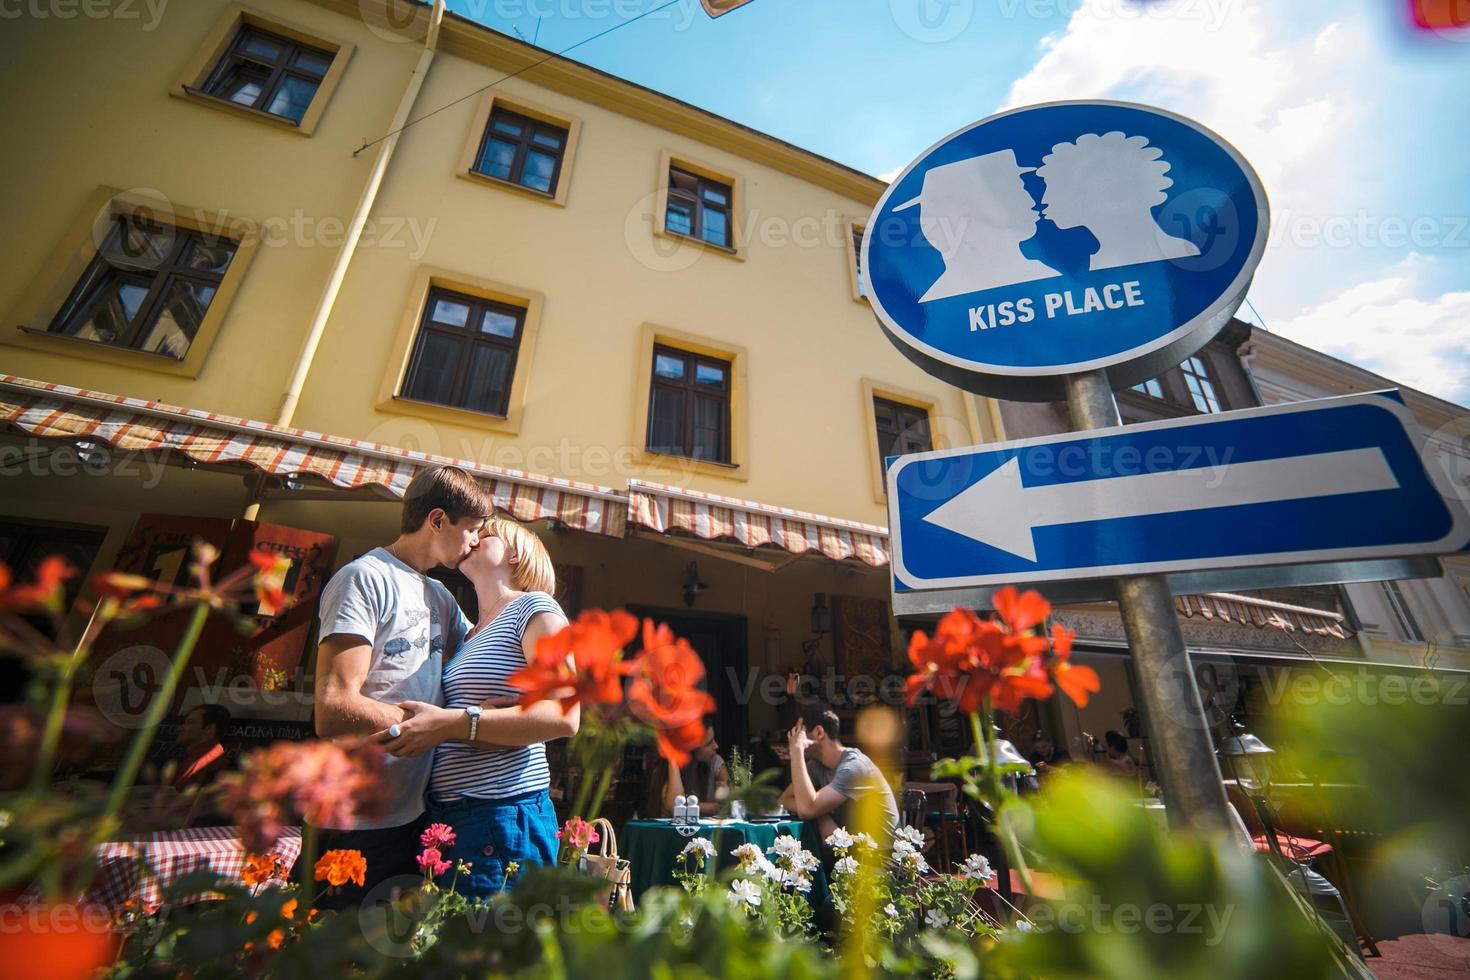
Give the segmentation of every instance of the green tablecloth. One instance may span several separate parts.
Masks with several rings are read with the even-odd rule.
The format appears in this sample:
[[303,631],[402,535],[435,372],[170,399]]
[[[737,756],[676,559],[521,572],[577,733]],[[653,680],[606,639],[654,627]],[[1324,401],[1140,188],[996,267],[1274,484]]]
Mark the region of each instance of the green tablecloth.
[[[628,822],[618,836],[619,853],[631,864],[631,886],[635,902],[648,887],[677,885],[674,875],[677,857],[692,837],[684,837],[667,821],[636,820]],[[718,851],[718,868],[725,868],[737,863],[731,852],[742,844],[754,843],[767,852],[779,835],[791,835],[801,840],[804,847],[820,859],[822,854],[815,824],[799,820],[784,820],[778,823],[727,822],[721,825],[702,824],[695,836],[711,839]],[[827,900],[828,886],[824,871],[819,865],[813,873],[813,885],[807,896],[813,907],[818,908]]]

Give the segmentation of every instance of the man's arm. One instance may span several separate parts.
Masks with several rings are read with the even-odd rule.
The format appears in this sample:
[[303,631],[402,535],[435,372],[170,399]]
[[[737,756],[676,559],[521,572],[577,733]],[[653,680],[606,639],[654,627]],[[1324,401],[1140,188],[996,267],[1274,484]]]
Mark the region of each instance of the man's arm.
[[361,636],[339,633],[326,637],[319,645],[316,669],[316,699],[315,728],[318,735],[324,737],[373,733],[403,720],[404,712],[396,706],[377,701],[360,694],[372,661],[372,646]]
[[[565,714],[558,701],[547,699],[526,706],[498,707],[501,699],[491,699],[484,702],[475,744],[489,743],[505,747],[521,747],[575,735],[580,725],[580,705],[575,705]],[[398,739],[383,738],[390,753],[396,756],[419,756],[448,740],[469,741],[469,718],[463,710],[449,709],[417,702],[404,702],[401,706],[405,716]],[[565,617],[549,612],[541,612],[533,617],[522,638],[523,651],[533,651],[540,639],[556,632],[567,625]]]
[[788,742],[790,751],[791,785],[788,791],[791,795],[791,804],[788,808],[800,818],[806,820],[816,819],[834,811],[845,802],[846,797],[830,785],[816,790],[806,765],[805,754],[810,743],[802,726],[792,729]]

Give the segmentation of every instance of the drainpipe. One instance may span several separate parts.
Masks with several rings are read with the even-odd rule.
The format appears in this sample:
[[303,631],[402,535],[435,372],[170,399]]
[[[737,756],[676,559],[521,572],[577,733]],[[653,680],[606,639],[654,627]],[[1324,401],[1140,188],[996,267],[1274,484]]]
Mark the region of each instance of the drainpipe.
[[[311,324],[274,421],[277,426],[291,426],[302,391],[346,273],[402,132],[419,94],[435,55],[440,26],[445,9],[445,0],[434,0],[423,51],[407,85],[389,129],[389,135],[379,143],[372,169],[348,228],[345,241],[337,256],[312,318]],[[265,479],[263,474],[243,515],[245,520],[255,520],[258,516]]]

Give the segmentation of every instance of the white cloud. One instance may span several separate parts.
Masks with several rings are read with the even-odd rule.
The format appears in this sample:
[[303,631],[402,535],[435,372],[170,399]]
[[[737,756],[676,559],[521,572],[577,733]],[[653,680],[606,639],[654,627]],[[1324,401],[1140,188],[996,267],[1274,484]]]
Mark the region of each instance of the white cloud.
[[1408,386],[1460,404],[1470,404],[1470,291],[1447,292],[1431,299],[1413,298],[1431,261],[1415,254],[1398,265],[1385,278],[1358,284],[1292,318],[1268,323],[1273,332],[1356,364]]
[[904,170],[906,165],[901,165],[879,175],[878,179],[890,184]]

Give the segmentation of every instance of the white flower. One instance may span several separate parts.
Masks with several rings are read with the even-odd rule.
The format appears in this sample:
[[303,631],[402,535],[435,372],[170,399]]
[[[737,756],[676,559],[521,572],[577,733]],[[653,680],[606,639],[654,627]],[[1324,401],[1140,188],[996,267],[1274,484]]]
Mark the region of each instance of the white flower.
[[877,843],[873,837],[865,833],[852,834],[852,839],[855,845],[877,850]]
[[744,866],[748,872],[754,872],[779,883],[783,874],[782,870],[762,855],[757,858],[749,867]]
[[924,841],[924,837],[922,832],[910,826],[904,826],[898,830],[896,836],[898,840],[906,841],[917,847],[923,846]]
[[755,843],[746,843],[739,846],[732,851],[732,856],[736,857],[742,866],[747,868],[752,865],[764,860],[764,855]]
[[799,854],[804,852],[799,840],[791,835],[783,835],[778,837],[767,853],[773,853],[779,857],[795,858]]
[[983,881],[988,880],[993,874],[992,866],[985,856],[978,854],[971,854],[962,865],[961,869],[963,877],[970,880]]
[[686,856],[697,852],[705,858],[714,858],[716,854],[715,846],[708,838],[695,838],[690,840],[682,850],[681,855]]
[[1030,933],[1035,931],[1033,923],[1029,920],[1024,918],[1020,918],[1015,922],[1013,927],[1019,932]]
[[731,885],[730,900],[736,904],[744,903],[754,907],[761,906],[761,895],[759,886],[755,882],[745,879],[736,879]]
[[825,842],[829,846],[835,848],[848,848],[853,845],[855,838],[844,829],[838,826]]
[[896,862],[910,869],[920,873],[929,870],[927,863],[912,843],[905,839],[895,841],[893,851],[893,857]]
[[844,857],[835,862],[834,867],[834,875],[842,875],[856,873],[858,869],[858,862],[853,857]]
[[949,916],[939,909],[930,909],[925,916],[926,925],[931,928],[941,928],[947,925],[950,921]]
[[889,903],[882,910],[883,914],[891,918],[896,918],[900,916],[900,912],[893,903]]

